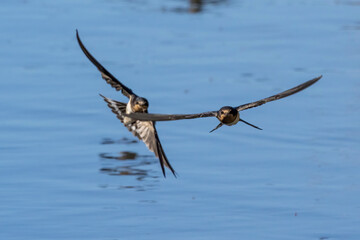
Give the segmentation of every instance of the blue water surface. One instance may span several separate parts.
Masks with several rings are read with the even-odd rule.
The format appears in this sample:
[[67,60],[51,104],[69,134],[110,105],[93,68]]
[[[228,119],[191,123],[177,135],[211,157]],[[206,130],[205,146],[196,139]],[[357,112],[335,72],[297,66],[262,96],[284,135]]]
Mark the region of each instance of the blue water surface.
[[[4,0],[0,9],[0,222],[0,239],[15,240],[72,239],[103,240],[126,239],[233,239],[259,240],[336,239],[358,240],[360,236],[360,104],[360,0],[263,0],[259,1],[211,0],[196,1],[174,0],[126,0],[86,1]],[[77,28],[85,46],[113,74],[136,93],[149,99],[151,113],[193,113],[219,109],[223,105],[235,106],[269,96],[322,74],[323,78],[312,87],[291,97],[242,112],[241,117],[265,130],[259,131],[240,123],[232,127],[223,127],[209,134],[219,121],[213,118],[157,123],[157,129],[168,158],[179,175],[175,179],[168,170],[164,179],[157,158],[120,123],[98,94],[122,101],[128,100],[108,85],[80,50],[74,36]]]

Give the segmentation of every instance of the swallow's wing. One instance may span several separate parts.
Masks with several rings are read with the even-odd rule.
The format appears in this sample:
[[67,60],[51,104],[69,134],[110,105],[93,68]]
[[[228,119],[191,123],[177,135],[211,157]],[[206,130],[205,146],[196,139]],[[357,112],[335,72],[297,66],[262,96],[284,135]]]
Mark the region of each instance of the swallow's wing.
[[89,60],[94,64],[101,73],[103,79],[118,91],[121,91],[123,95],[124,95],[130,99],[130,95],[134,94],[132,90],[124,85],[119,81],[101,65],[88,51],[85,47],[80,39],[79,35],[77,30],[76,29],[76,34],[77,40],[80,46],[80,47]]
[[141,140],[140,136],[134,131],[132,129],[132,125],[124,123],[124,113],[126,112],[126,108],[127,104],[125,103],[119,102],[112,99],[106,97],[100,94],[100,96],[104,98],[104,101],[108,103],[108,106],[121,122],[125,124],[123,125],[128,128],[128,130]]
[[283,98],[289,96],[305,89],[313,84],[319,80],[322,76],[322,75],[318,77],[301,84],[295,87],[282,92],[275,95],[271,96],[267,98],[262,99],[258,101],[245,104],[236,107],[237,111],[242,111],[250,108],[257,107],[266,103],[269,102]]
[[165,175],[165,171],[164,166],[168,167],[176,177],[176,173],[170,164],[161,145],[155,126],[155,123],[151,121],[139,121],[135,120],[128,123],[124,123],[124,119],[126,110],[126,103],[119,102],[105,97],[101,95],[108,104],[109,108],[111,108],[113,113],[115,113],[117,117],[125,126],[131,132],[142,141],[144,142],[150,151],[154,152],[156,156],[159,159],[163,174]]
[[137,120],[144,121],[171,121],[178,120],[191,119],[209,117],[216,117],[217,115],[217,111],[209,111],[211,112],[206,112],[195,114],[160,114],[140,113],[134,113],[126,114],[126,116]]
[[176,173],[170,164],[166,156],[161,144],[155,127],[155,123],[151,121],[140,121],[136,120],[133,124],[133,128],[134,127],[136,132],[140,137],[140,138],[146,145],[150,151],[154,152],[154,153],[158,159],[159,159],[162,170],[164,177],[166,177],[164,166],[168,167],[171,170],[175,177],[176,177]]

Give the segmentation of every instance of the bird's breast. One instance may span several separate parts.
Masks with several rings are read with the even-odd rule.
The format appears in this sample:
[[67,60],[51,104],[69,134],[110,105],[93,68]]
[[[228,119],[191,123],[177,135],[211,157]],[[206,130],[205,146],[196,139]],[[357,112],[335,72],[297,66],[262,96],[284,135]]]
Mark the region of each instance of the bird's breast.
[[231,126],[237,124],[239,121],[239,113],[238,113],[235,115],[230,114],[224,117],[221,122],[225,124],[226,125]]
[[126,113],[128,114],[133,113],[133,111],[131,105],[131,101],[129,101],[126,106]]
[[[126,114],[128,114],[133,113],[131,105],[131,104],[130,100],[127,104],[126,109]],[[133,122],[131,118],[127,117],[124,117],[123,122],[124,120],[124,124],[129,124],[127,123]]]

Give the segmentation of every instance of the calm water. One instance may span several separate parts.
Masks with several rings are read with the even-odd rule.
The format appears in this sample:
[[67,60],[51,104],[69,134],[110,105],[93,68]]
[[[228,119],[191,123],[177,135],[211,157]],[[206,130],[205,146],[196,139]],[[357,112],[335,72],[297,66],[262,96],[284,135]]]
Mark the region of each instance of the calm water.
[[[200,6],[184,0],[88,1],[73,1],[9,0],[1,2],[0,15],[0,94],[0,239],[112,239],[317,239],[359,239],[360,235],[360,107],[360,0],[321,0],[206,1]],[[81,51],[75,39],[75,29],[79,29],[82,40],[91,53],[120,80],[150,101],[150,111],[161,113],[187,113],[215,110],[224,105],[237,105],[268,96],[322,74],[324,78],[306,91],[283,100],[242,112],[244,119],[265,129],[259,131],[243,124],[222,128],[211,134],[207,133],[218,124],[216,118],[157,123],[158,131],[168,158],[180,176],[176,179],[170,174],[164,179],[157,159],[123,127],[97,93],[122,101],[127,99],[107,85]]]

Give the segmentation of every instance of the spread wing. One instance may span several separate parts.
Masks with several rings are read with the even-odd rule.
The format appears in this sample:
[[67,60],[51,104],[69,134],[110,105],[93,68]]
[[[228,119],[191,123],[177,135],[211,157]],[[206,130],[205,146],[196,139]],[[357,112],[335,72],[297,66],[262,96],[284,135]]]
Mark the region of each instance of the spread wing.
[[168,167],[171,170],[175,177],[176,177],[176,173],[170,164],[166,156],[161,144],[155,127],[155,123],[151,121],[140,121],[136,120],[133,124],[133,127],[138,135],[139,135],[141,140],[145,143],[149,150],[153,152],[158,158],[159,159],[162,170],[164,177],[166,177],[164,166]]
[[305,89],[313,84],[323,77],[322,76],[322,75],[318,77],[301,84],[295,87],[282,92],[275,95],[271,96],[267,98],[262,99],[258,101],[245,104],[236,107],[237,111],[240,111],[255,107],[257,107],[266,103],[269,102],[283,98],[289,96]]
[[76,31],[76,35],[78,43],[79,43],[80,47],[89,60],[94,64],[101,73],[103,79],[118,91],[121,91],[123,95],[124,95],[130,99],[130,95],[134,94],[132,90],[124,85],[119,81],[101,65],[88,51],[85,47],[80,39],[77,29]]
[[170,164],[163,149],[160,141],[155,127],[155,123],[151,121],[140,121],[136,120],[132,121],[127,121],[124,124],[124,120],[126,109],[126,103],[119,102],[105,97],[101,95],[108,104],[109,108],[111,108],[112,112],[116,114],[117,118],[123,123],[125,127],[137,137],[146,144],[149,150],[153,152],[159,160],[164,176],[166,176],[164,166],[168,167],[176,178],[176,173]]
[[160,114],[140,113],[134,113],[126,114],[126,116],[137,120],[144,121],[169,121],[178,120],[191,119],[209,117],[216,117],[217,115],[217,111],[209,111],[211,112],[206,112],[195,114]]
[[128,128],[128,130],[141,140],[140,136],[136,133],[137,132],[132,131],[132,125],[130,124],[125,124],[124,122],[124,117],[125,117],[123,113],[125,113],[127,104],[125,103],[119,102],[106,97],[100,94],[100,96],[104,98],[104,101],[108,103],[108,106],[121,122],[124,123],[124,126]]

